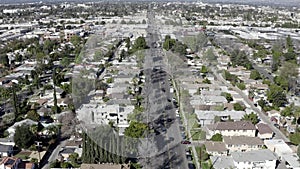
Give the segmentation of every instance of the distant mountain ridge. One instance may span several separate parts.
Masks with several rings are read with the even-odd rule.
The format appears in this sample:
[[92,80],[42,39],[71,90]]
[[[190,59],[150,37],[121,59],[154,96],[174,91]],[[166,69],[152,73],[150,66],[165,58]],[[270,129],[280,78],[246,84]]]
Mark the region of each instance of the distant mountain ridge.
[[[240,4],[259,5],[281,6],[294,7],[300,7],[300,0],[175,0],[173,1],[176,2],[181,1],[185,2],[190,1],[213,3],[221,3],[226,4],[231,3]],[[116,0],[5,0],[0,0],[0,4],[12,4],[31,3],[35,3],[42,2],[47,3],[66,2],[99,2],[103,1],[107,2],[109,1],[116,2]],[[118,1],[133,1],[131,2],[138,1],[149,1],[153,2],[154,1],[159,1],[172,2],[173,0],[117,0]]]

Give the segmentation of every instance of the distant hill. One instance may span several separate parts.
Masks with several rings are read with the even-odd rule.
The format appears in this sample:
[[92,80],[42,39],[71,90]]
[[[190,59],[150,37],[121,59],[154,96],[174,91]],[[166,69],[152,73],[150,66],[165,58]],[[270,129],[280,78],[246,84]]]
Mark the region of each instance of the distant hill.
[[[179,1],[185,1],[183,2],[190,1],[196,1],[218,3],[224,3],[224,4],[228,3],[256,5],[262,5],[279,6],[298,7],[300,7],[300,0],[117,0],[118,1],[133,1],[131,2],[138,1],[151,1],[149,2],[158,1],[166,1],[170,2],[174,1],[178,2]],[[65,2],[95,2],[106,1],[110,1],[110,0],[0,0],[0,4],[11,4],[30,3],[35,3],[42,2],[46,3]],[[114,2],[116,2],[116,0],[112,0],[111,1]]]

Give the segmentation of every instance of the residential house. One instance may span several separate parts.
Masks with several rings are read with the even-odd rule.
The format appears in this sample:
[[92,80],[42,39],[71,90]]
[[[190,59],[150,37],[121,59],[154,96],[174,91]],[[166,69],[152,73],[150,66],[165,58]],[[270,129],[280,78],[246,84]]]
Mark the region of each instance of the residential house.
[[21,163],[21,159],[13,157],[5,157],[0,163],[0,169],[18,169],[18,165]]
[[25,119],[19,122],[17,122],[12,126],[7,129],[7,131],[8,131],[10,135],[14,135],[15,131],[18,126],[27,125],[32,126],[30,125],[35,125],[38,123],[30,119]]
[[271,151],[277,154],[280,159],[285,155],[293,154],[293,150],[281,139],[273,139],[271,140],[264,140],[264,143],[267,148]]
[[282,156],[282,160],[285,161],[285,164],[288,169],[300,169],[300,163],[298,155],[295,153],[291,153],[293,154],[287,154]]
[[233,160],[235,167],[239,169],[252,168],[257,168],[271,169],[275,169],[276,167],[277,158],[273,152],[267,149],[260,149],[262,150],[257,150],[245,152],[233,152],[232,155]]
[[216,169],[231,169],[235,167],[233,160],[234,159],[230,156],[210,156],[210,159],[213,165],[213,168]]
[[9,137],[5,138],[0,138],[0,144],[4,145],[8,145],[15,146],[15,143],[13,137]]
[[63,148],[59,153],[64,160],[68,160],[69,156],[74,153],[75,153],[76,148]]
[[279,124],[280,123],[281,115],[279,111],[275,110],[271,110],[271,111],[266,112],[271,121],[275,124]]
[[190,104],[195,108],[197,108],[203,105],[223,105],[228,102],[227,101],[225,97],[223,96],[218,96],[204,95],[206,96],[202,95],[194,95],[191,99]]
[[261,140],[257,137],[238,136],[223,136],[223,142],[225,143],[226,147],[229,151],[229,153],[236,152],[245,152],[254,150],[258,150],[262,148],[264,144],[262,140]]
[[274,133],[272,129],[266,124],[262,123],[260,123],[256,125],[257,131],[258,129],[257,137],[258,137],[263,140],[270,139],[272,139],[274,135]]
[[29,162],[23,162],[22,160],[21,164],[20,162],[17,169],[34,169],[38,167],[33,163]]
[[4,145],[0,144],[0,157],[7,157],[12,155],[13,153],[13,146],[11,145]]
[[82,164],[80,168],[81,169],[129,169],[130,167],[126,165],[116,164]]
[[210,124],[213,124],[218,121],[215,120],[218,119],[221,121],[229,121],[227,120],[239,121],[242,119],[245,114],[245,112],[243,111],[205,111],[195,110],[195,113],[197,116],[199,124],[200,124],[203,126]]
[[234,122],[217,122],[216,124],[210,125],[205,126],[204,130],[208,131],[205,133],[207,134],[206,138],[210,138],[215,134],[219,133],[223,135],[224,136],[242,136],[255,137],[256,135],[256,129],[254,125],[249,121],[238,121]]
[[213,156],[227,156],[228,152],[228,151],[224,143],[222,142],[221,142],[208,141],[204,143],[207,153]]

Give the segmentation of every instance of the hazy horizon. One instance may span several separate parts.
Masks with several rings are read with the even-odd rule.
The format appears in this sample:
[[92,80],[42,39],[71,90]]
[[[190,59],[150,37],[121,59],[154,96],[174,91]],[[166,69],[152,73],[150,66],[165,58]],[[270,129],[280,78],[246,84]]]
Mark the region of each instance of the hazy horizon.
[[[254,5],[258,5],[283,6],[294,7],[292,6],[299,7],[300,5],[300,0],[179,0],[179,1],[185,2],[189,1],[192,2],[194,1],[212,3],[233,3]],[[36,3],[41,2],[46,3],[65,2],[99,2],[104,1],[106,2],[111,0],[0,0],[0,4],[13,4],[32,3]],[[131,2],[138,1],[150,1],[151,0],[119,0],[118,1],[127,1],[125,2],[133,1]],[[170,2],[173,0],[154,0],[155,1],[163,1]],[[174,1],[174,2],[178,2],[178,0],[175,0]],[[152,3],[154,1],[152,0],[151,1]],[[116,2],[117,1],[112,1],[112,2]]]

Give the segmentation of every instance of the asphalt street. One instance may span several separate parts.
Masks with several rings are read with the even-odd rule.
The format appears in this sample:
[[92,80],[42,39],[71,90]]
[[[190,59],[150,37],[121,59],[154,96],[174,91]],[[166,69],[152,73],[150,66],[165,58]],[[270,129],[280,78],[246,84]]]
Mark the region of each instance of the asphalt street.
[[213,72],[217,79],[222,82],[228,87],[231,88],[243,97],[244,100],[251,106],[252,110],[253,110],[258,114],[262,121],[266,123],[273,131],[275,134],[275,138],[279,139],[283,139],[285,142],[289,142],[289,140],[279,129],[274,126],[270,120],[270,118],[258,109],[253,103],[241,90],[236,87],[232,85],[223,78],[220,74],[215,71],[217,70],[212,69]]
[[175,107],[172,100],[173,96],[170,92],[170,76],[166,71],[166,64],[164,60],[164,56],[161,48],[157,48],[157,42],[159,41],[158,30],[155,23],[153,13],[149,11],[148,16],[149,20],[148,22],[149,26],[147,30],[148,34],[146,39],[150,49],[147,49],[144,64],[144,72],[146,79],[142,94],[145,96],[145,110],[146,118],[144,118],[144,122],[148,124],[152,132],[148,136],[146,140],[141,144],[142,148],[139,148],[141,157],[145,159],[140,160],[144,168],[151,169],[159,169],[166,168],[183,169],[187,168],[187,161],[185,155],[185,146],[181,144],[182,139],[180,133],[179,124],[175,116]]

